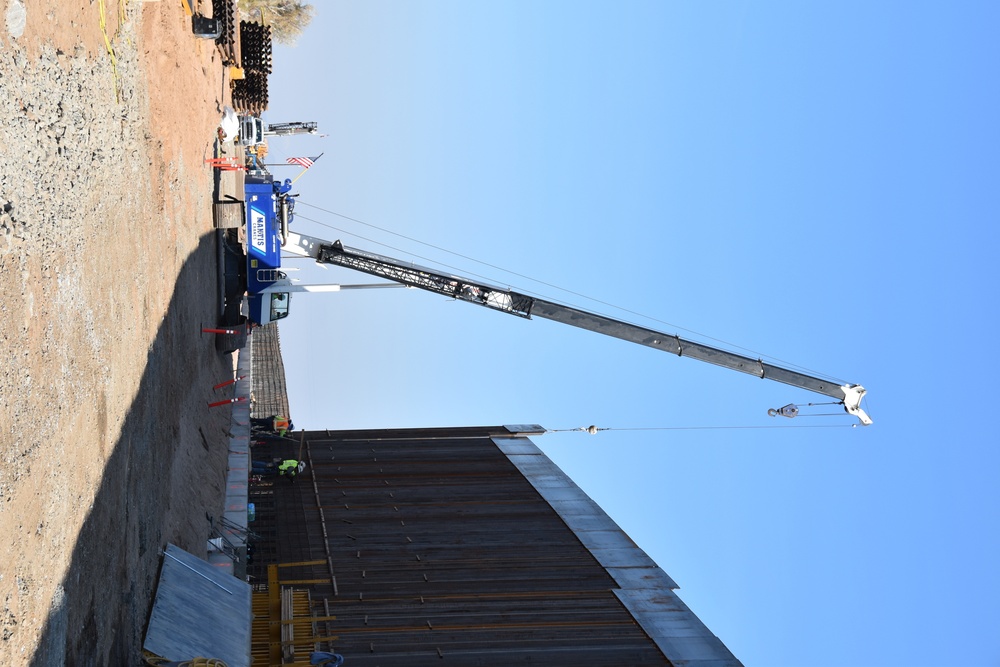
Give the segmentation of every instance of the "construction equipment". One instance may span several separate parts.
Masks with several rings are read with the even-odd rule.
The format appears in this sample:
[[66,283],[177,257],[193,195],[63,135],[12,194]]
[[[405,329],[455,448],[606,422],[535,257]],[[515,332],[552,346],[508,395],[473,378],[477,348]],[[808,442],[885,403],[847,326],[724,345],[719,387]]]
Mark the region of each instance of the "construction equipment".
[[318,133],[318,122],[305,122],[297,121],[295,122],[269,123],[264,133],[266,135],[287,136],[309,134],[314,135]]
[[[289,231],[286,226],[282,234],[284,252],[312,258],[318,263],[341,266],[382,278],[398,284],[421,289],[523,318],[539,317],[603,334],[680,356],[687,357],[758,377],[783,383],[833,398],[865,426],[873,422],[860,405],[866,389],[856,384],[841,384],[757,359],[618,320],[605,316],[465,278],[441,273],[432,269],[380,255],[346,247],[339,241],[329,241]],[[297,289],[285,275],[267,275],[271,279],[259,294],[249,293],[251,299],[258,298],[258,308],[251,308],[251,318],[260,325],[287,316],[291,292]],[[260,300],[266,294],[271,304],[270,312],[265,311]]]
[[[290,194],[291,184],[290,179],[276,180],[268,171],[256,170],[247,173],[243,181],[243,199],[219,204],[221,208],[232,208],[239,212],[239,227],[225,229],[220,239],[221,271],[224,287],[224,305],[221,325],[225,332],[216,337],[216,348],[224,352],[233,352],[245,345],[248,326],[263,326],[288,316],[291,292],[330,292],[345,289],[365,289],[403,286],[398,284],[358,285],[293,285],[281,268],[281,253],[290,235],[289,226],[294,216],[295,196]],[[245,296],[247,315],[242,314]]]
[[252,147],[261,144],[264,140],[264,125],[262,119],[256,116],[240,116],[239,144],[245,147]]
[[238,229],[231,229],[221,238],[222,266],[225,300],[221,325],[237,332],[220,335],[216,340],[217,349],[231,353],[245,344],[248,317],[242,314],[243,296],[248,295],[249,323],[262,325],[287,316],[288,294],[284,293],[271,294],[270,287],[279,282],[287,282],[287,276],[281,270],[281,248],[286,237],[292,205],[289,201],[290,182],[275,181],[266,170],[246,174],[243,181],[243,201],[227,202],[224,206],[237,206],[241,213],[242,240]]

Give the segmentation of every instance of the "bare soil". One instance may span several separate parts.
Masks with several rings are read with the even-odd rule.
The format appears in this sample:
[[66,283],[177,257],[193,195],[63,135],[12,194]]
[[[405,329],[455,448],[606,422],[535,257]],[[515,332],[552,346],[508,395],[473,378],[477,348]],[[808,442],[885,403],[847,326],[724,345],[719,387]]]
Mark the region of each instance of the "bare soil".
[[[176,1],[0,0],[0,97],[0,441],[0,665],[137,665],[163,549],[169,541],[203,557],[209,529],[206,513],[220,515],[224,496],[228,408],[208,409],[206,403],[223,397],[211,386],[232,376],[232,359],[214,351],[213,337],[200,329],[217,321],[216,242],[211,220],[212,173],[203,161],[211,152],[228,85],[214,43],[193,37],[189,19]],[[24,33],[13,35],[11,19],[24,10]]]

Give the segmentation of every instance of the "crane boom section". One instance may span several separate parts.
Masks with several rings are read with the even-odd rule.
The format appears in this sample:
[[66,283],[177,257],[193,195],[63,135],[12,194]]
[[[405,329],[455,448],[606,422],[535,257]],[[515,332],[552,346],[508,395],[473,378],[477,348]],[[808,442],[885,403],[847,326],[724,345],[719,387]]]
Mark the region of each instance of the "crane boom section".
[[592,331],[684,357],[688,357],[766,379],[780,382],[832,397],[842,402],[846,393],[838,384],[762,361],[685,339],[673,334],[667,334],[556,303],[535,299],[531,312],[532,316],[544,318]]
[[843,388],[835,383],[748,357],[607,317],[463,278],[440,273],[428,268],[344,246],[339,242],[321,246],[316,257],[318,261],[347,267],[387,279],[523,317],[535,316],[592,331],[670,353],[695,359],[766,379],[770,379],[842,400],[846,397]]
[[520,317],[529,318],[531,307],[535,300],[531,297],[509,290],[488,285],[460,277],[443,274],[428,268],[368,252],[346,247],[337,241],[331,244],[321,245],[315,255],[317,262],[342,266],[453,298],[470,302]]
[[346,247],[339,241],[331,242],[291,233],[292,243],[286,244],[286,250],[315,258],[317,262],[337,265],[525,318],[539,317],[610,336],[680,356],[698,360],[765,379],[772,380],[831,397],[843,403],[847,412],[858,417],[864,425],[872,423],[859,404],[866,391],[859,385],[840,385],[835,382],[679,337],[675,334],[667,334],[604,316],[460,277],[441,273],[435,270],[368,252]]

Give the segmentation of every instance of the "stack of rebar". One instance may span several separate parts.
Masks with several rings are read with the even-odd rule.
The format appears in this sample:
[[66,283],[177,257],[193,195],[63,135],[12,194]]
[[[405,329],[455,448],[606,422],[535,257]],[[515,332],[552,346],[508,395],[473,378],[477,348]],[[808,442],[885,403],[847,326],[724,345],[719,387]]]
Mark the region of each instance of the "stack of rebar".
[[233,81],[232,99],[234,108],[240,113],[258,115],[268,108],[267,78],[272,70],[272,50],[271,27],[254,22],[242,21],[240,25],[240,55],[244,78]]
[[241,55],[242,61],[241,65],[246,70],[272,73],[272,46],[271,27],[254,22],[242,21],[240,28],[242,50]]
[[234,0],[212,0],[212,16],[219,21],[220,33],[216,39],[216,43],[226,65],[236,65],[238,61],[235,45],[236,35],[236,12]]

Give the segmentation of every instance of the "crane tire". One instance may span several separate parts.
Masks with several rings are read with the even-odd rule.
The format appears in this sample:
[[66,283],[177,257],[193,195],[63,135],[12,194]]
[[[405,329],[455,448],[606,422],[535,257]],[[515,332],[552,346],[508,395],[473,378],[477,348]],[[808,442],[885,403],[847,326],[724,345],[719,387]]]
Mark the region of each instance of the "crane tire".
[[247,337],[247,328],[246,317],[241,315],[235,324],[228,323],[223,325],[225,328],[234,329],[238,333],[216,334],[215,344],[217,351],[226,354],[234,352],[242,348],[246,345]]

